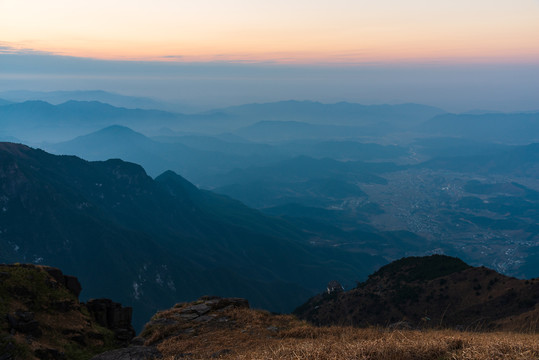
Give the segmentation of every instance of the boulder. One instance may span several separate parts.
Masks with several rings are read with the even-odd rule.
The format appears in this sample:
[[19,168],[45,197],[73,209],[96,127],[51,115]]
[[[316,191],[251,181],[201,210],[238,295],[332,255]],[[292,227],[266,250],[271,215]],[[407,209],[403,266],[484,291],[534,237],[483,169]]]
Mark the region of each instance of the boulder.
[[82,287],[79,281],[76,277],[68,275],[64,275],[64,283],[67,289],[71,292],[78,298],[82,289]]
[[102,326],[112,330],[115,332],[117,340],[128,343],[135,335],[135,331],[131,323],[132,315],[132,307],[124,307],[119,303],[114,302],[109,299],[92,299],[87,302],[86,307],[95,321]]
[[60,284],[64,286],[72,293],[78,298],[82,289],[82,287],[78,279],[74,276],[64,275],[60,269],[52,267],[44,267],[44,270]]

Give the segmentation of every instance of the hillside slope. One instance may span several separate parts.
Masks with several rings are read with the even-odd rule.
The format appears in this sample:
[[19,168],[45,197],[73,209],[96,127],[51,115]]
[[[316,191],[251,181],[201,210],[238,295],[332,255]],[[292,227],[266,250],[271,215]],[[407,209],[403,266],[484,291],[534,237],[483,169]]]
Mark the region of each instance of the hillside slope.
[[58,269],[49,267],[24,264],[6,265],[0,263],[0,360],[37,359],[68,359],[87,359],[104,351],[125,346],[134,337],[134,331],[131,325],[131,309],[122,307],[108,299],[93,300],[85,304],[79,302],[78,295],[82,287],[75,277],[65,275]]
[[326,325],[335,324],[360,326],[377,325],[385,326],[405,321],[405,326],[420,327],[456,326],[472,330],[481,329],[504,329],[524,331],[534,329],[539,318],[539,279],[523,280],[508,277],[486,268],[470,267],[459,259],[440,255],[435,255],[428,257],[417,257],[403,258],[385,266],[370,276],[366,282],[358,284],[357,288],[344,292],[327,293],[316,296],[294,311],[298,316],[316,324]]
[[0,152],[0,262],[29,262],[59,267],[77,276],[85,285],[84,298],[104,293],[134,308],[135,325],[139,327],[151,314],[180,300],[193,299],[205,294],[247,297],[255,306],[277,311],[288,311],[322,288],[331,278],[354,279],[365,275],[383,263],[382,259],[359,253],[352,254],[331,248],[319,248],[309,245],[310,238],[317,235],[297,228],[287,222],[266,216],[226,197],[199,190],[180,176],[168,171],[153,181],[139,165],[120,161],[88,162],[72,156],[56,156],[21,145],[1,143]]
[[[172,308],[158,313],[149,321],[141,335],[137,340],[146,344],[130,351],[131,356],[148,353],[161,354],[163,360],[184,359],[283,359],[298,360],[307,359],[328,360],[333,359],[396,360],[431,360],[452,359],[456,360],[533,359],[539,357],[539,345],[536,334],[498,333],[475,333],[451,330],[416,330],[340,327],[317,327],[300,320],[291,315],[276,315],[263,311],[250,309],[245,299],[205,297],[195,302],[177,304]],[[99,355],[94,360],[116,360],[125,350],[118,350]]]

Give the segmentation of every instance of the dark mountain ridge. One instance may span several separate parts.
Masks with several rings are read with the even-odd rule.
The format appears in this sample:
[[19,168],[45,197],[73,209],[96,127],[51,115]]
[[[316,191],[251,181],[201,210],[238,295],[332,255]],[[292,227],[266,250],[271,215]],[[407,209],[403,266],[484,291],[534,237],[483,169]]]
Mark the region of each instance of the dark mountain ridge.
[[384,260],[363,254],[352,254],[332,248],[319,248],[308,245],[310,237],[316,235],[300,229],[285,221],[265,216],[229,198],[198,189],[173,172],[166,172],[153,181],[139,165],[117,160],[88,162],[73,156],[56,156],[21,145],[0,143],[0,262],[30,262],[57,266],[79,277],[86,287],[82,298],[102,292],[135,308],[134,320],[137,327],[155,311],[181,300],[193,299],[205,294],[246,296],[254,305],[276,311],[289,311],[332,277],[357,278],[358,274],[366,274]]
[[490,269],[482,267],[471,267],[459,259],[441,255],[434,255],[427,257],[411,257],[398,260],[383,267],[354,289],[344,292],[328,293],[316,296],[294,311],[298,316],[316,324],[325,325],[335,324],[359,326],[378,325],[385,326],[402,321],[406,321],[406,326],[435,327],[457,326],[471,330],[484,329],[508,329],[524,331],[532,329],[539,316],[539,279],[527,280],[520,280],[502,275]]

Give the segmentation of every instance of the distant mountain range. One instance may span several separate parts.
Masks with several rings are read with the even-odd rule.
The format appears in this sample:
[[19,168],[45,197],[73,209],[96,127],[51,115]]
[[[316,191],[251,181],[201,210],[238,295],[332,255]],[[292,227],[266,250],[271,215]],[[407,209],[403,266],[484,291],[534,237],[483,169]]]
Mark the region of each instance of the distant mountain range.
[[524,176],[535,177],[539,176],[539,143],[533,143],[528,145],[501,148],[496,151],[492,151],[481,154],[469,156],[448,156],[435,158],[424,163],[418,166],[436,169],[444,169],[462,172],[471,172],[485,174],[510,174],[513,176]]
[[305,122],[291,121],[261,121],[249,126],[238,129],[235,133],[243,138],[258,142],[274,142],[279,143],[284,141],[314,139],[355,139],[367,136],[378,135],[388,129],[374,129],[367,127],[344,126],[311,124]]
[[35,91],[20,90],[16,91],[8,91],[0,92],[0,98],[8,100],[11,102],[40,101],[44,101],[56,105],[64,103],[72,100],[77,101],[85,101],[89,102],[94,101],[105,103],[118,107],[133,109],[161,110],[175,112],[195,112],[198,110],[187,105],[177,104],[149,98],[136,96],[130,96],[99,90],[58,91],[42,92],[44,91]]
[[115,107],[111,105],[94,101],[76,101],[72,100],[58,105],[54,105],[41,101],[28,101],[21,103],[16,103],[0,106],[0,117],[2,125],[2,131],[5,135],[9,135],[32,142],[55,141],[71,138],[115,124],[127,124],[145,129],[151,128],[162,124],[163,126],[173,124],[181,120],[181,115],[155,110],[129,109]]
[[[274,154],[271,150],[266,154],[249,150],[257,146],[248,144],[235,144],[208,137],[195,137],[193,141],[186,141],[187,145],[179,141],[161,142],[149,138],[126,127],[114,125],[86,135],[81,136],[69,141],[55,144],[46,144],[42,146],[47,150],[57,154],[73,154],[88,160],[101,160],[113,158],[119,158],[141,164],[149,174],[154,177],[167,170],[177,171],[190,180],[196,182],[202,182],[209,177],[230,171],[235,168],[250,166],[257,164],[263,164],[274,159],[281,159],[282,155]],[[220,151],[228,146],[232,147],[237,146],[243,151]],[[203,141],[219,144],[205,146]]]
[[497,142],[508,144],[527,144],[533,142],[539,142],[539,112],[533,113],[501,113],[479,114],[444,114],[434,117],[418,127],[417,129],[430,135],[459,137],[476,140]]
[[436,116],[445,113],[443,109],[417,104],[385,105],[364,105],[355,103],[343,102],[331,104],[309,101],[299,101],[292,100],[269,103],[249,104],[214,110],[207,113],[214,114],[221,113],[243,119],[256,118],[260,121],[298,121],[315,124],[361,126],[372,125],[386,123],[397,128],[407,127],[419,124]]
[[158,110],[147,109],[144,105],[152,104],[142,99],[126,97],[97,91],[98,92],[12,93],[5,93],[13,99],[46,99],[53,103],[40,100],[28,100],[12,103],[5,101],[0,104],[0,117],[5,135],[9,135],[33,142],[53,141],[64,140],[112,125],[124,125],[139,131],[155,133],[162,128],[168,128],[183,133],[216,134],[236,131],[260,123],[251,129],[244,129],[239,132],[260,140],[260,131],[264,132],[265,127],[270,126],[280,142],[289,138],[311,138],[315,136],[321,136],[326,139],[356,136],[369,136],[408,128],[445,112],[438,109],[421,105],[369,106],[348,103],[328,104],[309,102],[286,101],[266,104],[254,104],[189,115]]
[[[13,136],[27,141],[36,142],[65,140],[113,125],[121,125],[156,136],[164,127],[178,135],[215,135],[229,133],[251,141],[281,143],[286,141],[312,139],[320,140],[351,139],[370,141],[374,138],[390,136],[403,142],[412,140],[414,136],[458,137],[476,140],[521,144],[537,141],[538,113],[490,114],[448,114],[438,108],[415,104],[391,105],[364,105],[344,102],[332,104],[304,101],[285,101],[261,104],[251,104],[214,110],[202,113],[188,114],[148,109],[153,103],[144,99],[127,97],[97,91],[93,92],[38,93],[35,97],[51,100],[53,104],[38,99],[9,104],[10,99],[0,102],[0,114],[3,136]],[[30,92],[17,96],[11,98],[33,98]],[[55,102],[70,98],[65,102]]]
[[0,106],[11,104],[13,102],[3,99],[0,98]]
[[276,311],[288,311],[321,288],[330,278],[355,279],[384,263],[382,258],[344,251],[331,247],[309,245],[312,237],[319,238],[316,233],[279,219],[268,217],[226,197],[200,190],[173,172],[166,172],[153,180],[137,165],[119,160],[88,162],[72,156],[56,156],[21,145],[0,143],[0,171],[1,187],[0,210],[0,262],[28,262],[57,266],[77,276],[85,285],[83,299],[105,293],[127,305],[135,306],[135,324],[139,326],[156,310],[181,300],[193,299],[203,294],[234,295],[247,297],[254,305]]
[[[285,160],[307,154],[311,155],[301,161],[305,162],[311,156],[319,160],[311,160],[319,165],[329,164],[329,160],[322,161],[322,157],[332,156],[346,160],[373,160],[402,157],[406,155],[406,151],[403,147],[363,143],[352,141],[312,141],[283,143],[276,145],[258,143],[223,140],[217,137],[203,136],[181,136],[149,138],[126,127],[114,125],[63,143],[43,144],[44,149],[57,154],[73,154],[89,160],[102,160],[112,158],[119,158],[141,164],[152,177],[170,169],[179,172],[187,178],[197,183],[212,187],[227,183],[222,176],[232,170],[275,165],[281,162],[285,167]],[[319,169],[320,174],[326,171],[325,166]],[[341,165],[341,172],[346,170],[347,165]],[[332,164],[339,165],[338,161],[332,160]],[[328,177],[334,170],[323,176]],[[375,169],[381,165],[371,165]],[[316,168],[317,164],[312,164],[311,167]],[[243,182],[250,177],[246,175]],[[281,172],[276,166],[275,171]]]
[[327,206],[327,200],[331,203],[340,202],[344,199],[351,197],[360,197],[365,195],[360,189],[357,183],[370,183],[385,184],[386,180],[379,173],[398,170],[398,165],[390,163],[369,163],[358,161],[342,162],[327,158],[323,159],[316,159],[305,156],[299,156],[264,166],[254,166],[243,169],[236,169],[226,174],[221,175],[215,178],[213,183],[222,185],[215,188],[215,191],[237,198],[253,207],[262,208],[297,202],[307,205]]

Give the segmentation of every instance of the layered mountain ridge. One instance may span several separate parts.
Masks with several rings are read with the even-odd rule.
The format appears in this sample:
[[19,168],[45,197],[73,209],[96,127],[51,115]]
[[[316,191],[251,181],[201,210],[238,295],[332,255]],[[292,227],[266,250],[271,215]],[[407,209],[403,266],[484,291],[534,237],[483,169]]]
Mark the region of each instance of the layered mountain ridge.
[[353,279],[360,274],[367,274],[385,260],[360,253],[349,253],[335,249],[310,246],[309,240],[316,235],[282,220],[266,216],[229,198],[198,189],[175,173],[167,171],[153,181],[140,166],[119,160],[88,162],[73,156],[56,156],[21,145],[3,142],[0,146],[0,185],[2,190],[0,221],[0,262],[31,262],[59,267],[79,277],[86,286],[82,298],[104,292],[135,309],[134,319],[136,328],[154,312],[177,301],[193,299],[205,294],[246,297],[256,306],[276,311],[288,311],[314,293],[333,277]]

